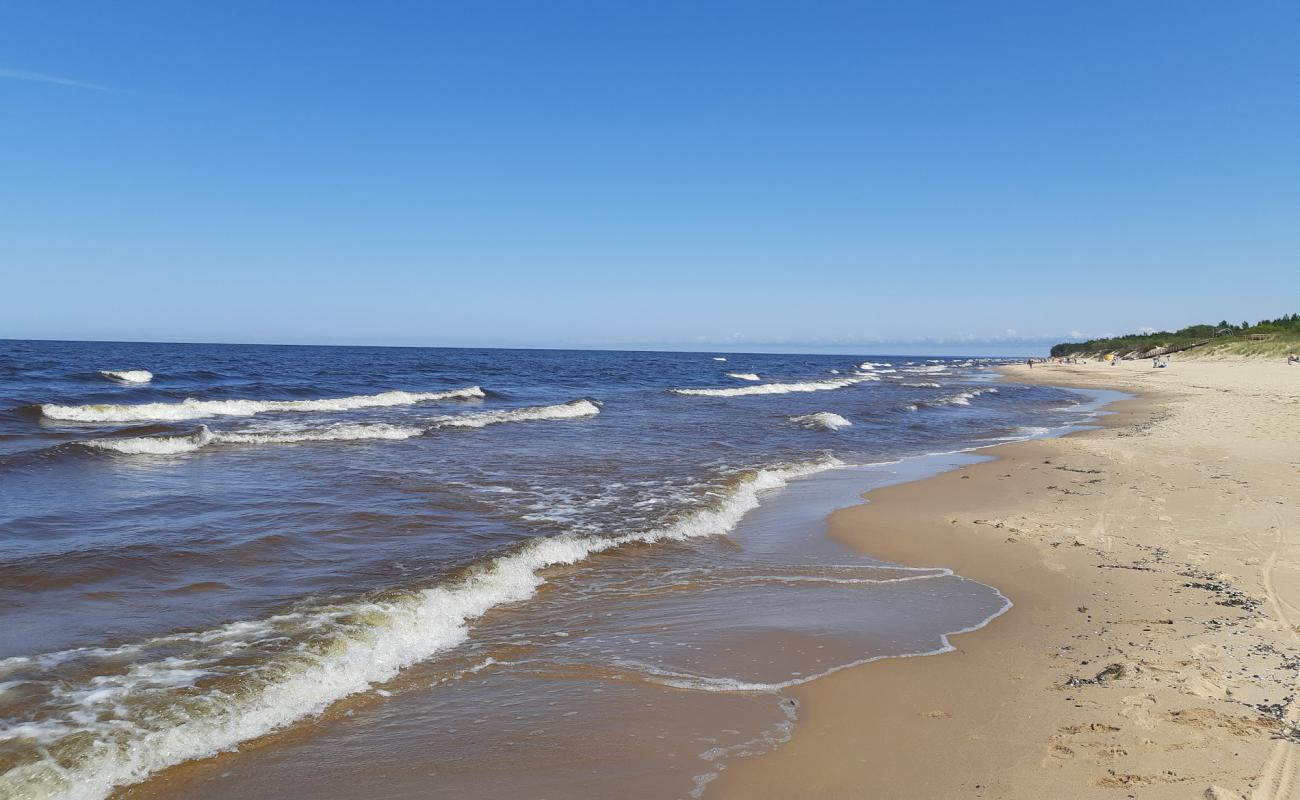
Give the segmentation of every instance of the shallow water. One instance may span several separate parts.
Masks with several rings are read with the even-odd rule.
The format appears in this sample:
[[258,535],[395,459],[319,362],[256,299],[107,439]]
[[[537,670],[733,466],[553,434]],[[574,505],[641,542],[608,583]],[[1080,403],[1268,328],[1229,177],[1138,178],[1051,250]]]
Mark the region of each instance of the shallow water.
[[[117,784],[147,794],[183,782],[185,795],[258,796],[268,789],[335,796],[487,796],[524,787],[528,796],[581,796],[631,779],[651,796],[686,796],[731,759],[778,745],[798,714],[780,695],[783,686],[865,658],[936,651],[946,633],[981,624],[1006,606],[1000,593],[940,570],[901,570],[844,552],[823,538],[822,516],[874,484],[971,456],[844,469],[1023,437],[1078,420],[1090,407],[1065,390],[994,383],[989,362],[903,358],[702,354],[29,343],[8,342],[0,359],[1,614],[0,787],[34,796],[103,797]],[[149,384],[124,384],[98,371],[151,371]]]

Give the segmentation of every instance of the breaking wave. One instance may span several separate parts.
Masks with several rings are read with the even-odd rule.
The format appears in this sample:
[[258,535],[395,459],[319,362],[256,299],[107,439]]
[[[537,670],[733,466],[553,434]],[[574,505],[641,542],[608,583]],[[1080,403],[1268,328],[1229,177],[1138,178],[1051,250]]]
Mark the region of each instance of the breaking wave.
[[211,431],[205,426],[200,426],[199,430],[191,434],[171,436],[147,436],[98,439],[79,442],[83,446],[131,455],[172,455],[195,451],[214,440]]
[[751,381],[758,381],[762,379],[756,373],[739,373],[727,372],[726,376],[740,380]]
[[130,455],[168,455],[192,452],[213,443],[244,444],[282,444],[312,442],[373,440],[403,440],[422,435],[439,428],[479,428],[502,422],[570,419],[596,415],[601,409],[593,402],[585,399],[562,404],[437,417],[430,426],[405,426],[382,423],[344,423],[300,429],[255,431],[212,431],[205,424],[192,434],[168,436],[149,436],[93,439],[79,442],[83,446]]
[[152,373],[146,370],[131,370],[121,371],[101,370],[97,373],[103,377],[116,382],[131,384],[141,384],[150,382],[154,377]]
[[916,410],[918,406],[929,406],[956,405],[969,406],[971,400],[985,394],[997,394],[999,389],[992,387],[986,387],[963,392],[955,395],[925,401],[916,405],[906,406],[907,410]]
[[479,428],[502,422],[571,419],[592,416],[600,414],[600,407],[594,402],[587,399],[581,399],[562,404],[471,413],[441,417],[434,419],[433,428]]
[[791,383],[775,383],[750,386],[726,388],[675,388],[669,390],[675,394],[689,396],[728,397],[754,395],[823,391],[843,388],[867,381],[880,380],[874,376],[860,375],[855,377],[818,381]]
[[812,414],[790,417],[790,421],[810,429],[835,430],[852,426],[851,422],[842,416],[831,412],[818,412]]
[[149,436],[87,440],[78,443],[85,446],[127,454],[175,454],[194,451],[212,443],[247,444],[262,444],[370,440],[401,440],[419,436],[439,428],[479,428],[502,422],[569,419],[591,416],[599,413],[599,407],[591,400],[580,400],[551,406],[531,407],[439,417],[428,427],[395,425],[383,423],[345,423],[302,429],[255,431],[211,431],[205,424],[192,434],[173,436]]
[[315,412],[346,411],[365,408],[405,405],[438,400],[482,398],[486,395],[479,386],[446,391],[417,393],[402,391],[390,391],[377,394],[313,400],[252,400],[246,399],[212,400],[187,399],[178,403],[108,404],[69,406],[46,404],[40,406],[41,413],[50,420],[112,423],[157,420],[178,420],[199,419],[218,416],[248,416],[266,412]]
[[[354,601],[308,606],[260,620],[232,622],[211,630],[174,634],[116,648],[87,648],[0,660],[0,681],[19,674],[23,680],[60,684],[59,691],[40,704],[27,720],[10,725],[0,736],[22,754],[0,778],[0,796],[103,800],[117,787],[136,783],[159,771],[190,760],[208,757],[322,712],[337,701],[394,678],[403,669],[468,640],[472,623],[494,607],[529,600],[545,582],[541,573],[546,567],[579,563],[594,554],[625,546],[725,534],[759,503],[763,493],[783,486],[790,480],[840,466],[839,461],[825,460],[754,471],[711,507],[701,509],[668,527],[611,537],[573,534],[535,539],[456,578],[421,590],[388,593]],[[61,678],[53,668],[76,661],[79,679]],[[276,640],[297,645],[268,648]]]

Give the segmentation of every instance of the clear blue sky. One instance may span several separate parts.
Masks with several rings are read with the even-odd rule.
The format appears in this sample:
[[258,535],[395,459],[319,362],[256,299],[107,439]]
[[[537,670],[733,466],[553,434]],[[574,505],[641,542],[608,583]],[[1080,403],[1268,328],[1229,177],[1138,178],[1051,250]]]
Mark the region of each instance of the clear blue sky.
[[1300,3],[1165,2],[725,3],[413,2],[36,2],[0,4],[0,337],[480,345],[897,350],[916,340],[966,341],[965,349],[1023,352],[1038,340],[1300,312]]

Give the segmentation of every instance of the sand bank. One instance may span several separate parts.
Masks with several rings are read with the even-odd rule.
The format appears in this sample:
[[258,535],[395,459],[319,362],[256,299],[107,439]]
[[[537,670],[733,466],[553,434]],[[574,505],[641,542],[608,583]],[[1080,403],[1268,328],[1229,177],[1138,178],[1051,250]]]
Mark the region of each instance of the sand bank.
[[1001,589],[1017,606],[979,632],[952,637],[957,651],[939,657],[885,660],[840,672],[793,691],[802,706],[794,738],[778,752],[736,763],[709,789],[716,798],[1179,797],[1291,797],[1300,767],[1295,698],[1300,656],[1300,371],[1278,362],[1176,362],[1158,371],[1147,362],[1009,368],[1010,380],[1123,389],[1139,396],[1117,405],[1100,430],[989,449],[997,460],[869,494],[869,504],[841,510],[830,517],[831,536],[874,556],[906,564],[943,565]]

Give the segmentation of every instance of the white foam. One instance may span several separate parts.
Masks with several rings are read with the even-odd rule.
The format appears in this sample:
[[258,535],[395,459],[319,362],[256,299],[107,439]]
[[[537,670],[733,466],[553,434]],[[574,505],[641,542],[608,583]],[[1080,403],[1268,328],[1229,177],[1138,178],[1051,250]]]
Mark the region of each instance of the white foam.
[[478,428],[502,422],[573,419],[597,415],[601,412],[599,406],[591,400],[582,399],[566,403],[546,406],[499,410],[446,416],[435,419],[432,427],[439,428],[459,427]]
[[121,438],[106,438],[80,441],[82,445],[129,455],[170,455],[191,452],[213,443],[240,444],[285,444],[315,442],[375,440],[403,440],[419,436],[438,428],[479,428],[501,422],[572,419],[598,414],[601,409],[593,402],[585,399],[550,406],[530,407],[437,417],[430,426],[405,426],[382,423],[344,423],[304,428],[239,431],[212,431],[205,425],[193,434],[170,436],[152,436]]
[[123,383],[134,384],[141,384],[150,382],[154,377],[152,373],[146,370],[127,370],[123,371],[101,370],[97,373],[108,379]]
[[712,361],[713,360],[719,362],[723,362],[727,361],[727,358],[723,357],[713,357]]
[[818,412],[810,414],[790,417],[790,421],[807,428],[824,430],[835,430],[852,426],[851,422],[842,416],[831,412]]
[[83,441],[79,444],[99,449],[130,455],[172,455],[195,451],[213,441],[213,436],[207,426],[200,426],[199,430],[189,435],[110,438]]
[[997,437],[994,441],[1005,441],[1009,442],[1022,441],[1030,439],[1042,438],[1052,432],[1052,428],[1041,426],[1019,426],[1014,434],[1002,437]]
[[259,432],[255,431],[223,432],[214,433],[212,441],[236,444],[281,444],[313,442],[373,440],[402,440],[421,435],[426,432],[426,428],[415,426],[401,426],[382,423],[348,423],[325,426],[315,429],[309,429]]
[[739,380],[752,381],[758,381],[762,379],[756,373],[737,373],[729,372],[725,375]]
[[971,400],[984,394],[994,394],[998,393],[998,389],[991,387],[986,387],[963,392],[959,394],[933,400],[926,401],[926,405],[958,405],[969,406]]
[[[117,787],[137,783],[153,773],[193,759],[209,757],[325,710],[334,702],[394,678],[401,670],[467,640],[471,623],[496,606],[528,600],[546,580],[540,574],[546,567],[578,563],[591,555],[626,545],[722,534],[732,530],[746,513],[758,506],[763,493],[783,486],[790,480],[840,466],[839,461],[827,460],[753,472],[712,508],[703,509],[666,528],[611,537],[570,534],[533,540],[455,581],[402,595],[322,607],[259,621],[239,622],[198,634],[180,634],[135,645],[142,652],[166,653],[165,657],[138,662],[125,672],[114,668],[62,689],[57,706],[39,720],[0,731],[0,741],[18,740],[40,755],[0,774],[0,796],[73,800],[103,800]],[[288,648],[258,659],[240,658],[255,651],[257,640],[290,631],[312,643],[306,648]],[[181,699],[174,686],[192,685],[198,675],[221,675],[220,685],[238,685],[238,691],[189,688]],[[173,656],[180,641],[197,650],[183,662]],[[61,654],[23,658],[26,663],[58,659]]]
[[708,763],[710,767],[707,771],[692,777],[693,786],[689,796],[697,800],[703,796],[708,785],[719,777],[726,766],[726,762],[733,758],[745,758],[771,752],[788,742],[792,738],[797,717],[797,702],[789,698],[782,698],[778,705],[784,717],[774,725],[760,732],[755,738],[729,746],[715,746],[699,753],[698,757]]
[[903,382],[901,385],[909,387],[922,388],[941,388],[942,384],[935,382]]
[[481,398],[485,396],[481,388],[474,386],[450,391],[416,393],[403,391],[390,391],[377,394],[313,400],[253,400],[249,399],[201,400],[190,398],[178,403],[108,404],[69,406],[46,404],[41,406],[42,414],[49,419],[86,422],[103,422],[112,423],[157,420],[184,420],[223,416],[248,416],[266,412],[315,412],[346,411],[365,408],[406,405],[439,400]]
[[737,396],[823,391],[843,388],[867,381],[880,379],[873,376],[859,375],[855,377],[808,382],[759,384],[761,385],[727,388],[676,388],[669,390],[673,393],[688,396],[730,397]]

